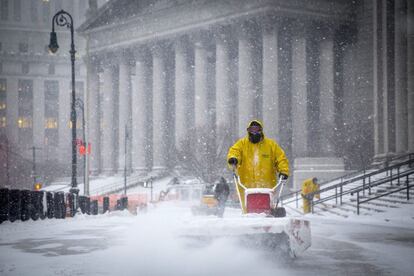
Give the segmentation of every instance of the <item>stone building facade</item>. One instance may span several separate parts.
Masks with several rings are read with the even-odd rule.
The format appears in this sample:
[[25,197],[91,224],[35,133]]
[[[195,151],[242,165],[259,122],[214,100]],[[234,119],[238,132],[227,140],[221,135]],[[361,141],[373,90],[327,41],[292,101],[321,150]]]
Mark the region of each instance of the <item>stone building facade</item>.
[[[49,53],[47,47],[52,26],[52,18],[56,12],[63,9],[72,15],[75,27],[79,26],[86,18],[90,3],[94,3],[91,7],[97,9],[98,5],[97,1],[71,0],[0,0],[0,7],[0,141],[0,145],[3,151],[8,148],[8,155],[14,157],[27,160],[32,160],[32,147],[36,147],[36,161],[37,165],[50,162],[69,168],[67,173],[70,174],[71,151],[70,113],[71,103],[71,67],[69,54],[70,38],[69,28],[56,27],[59,46],[59,50],[54,56]],[[82,99],[85,93],[85,83],[86,69],[82,59],[85,49],[85,39],[75,34],[76,62],[75,74],[76,78],[76,97]],[[24,174],[24,168],[8,160],[5,166],[9,168],[6,173],[1,172],[1,180],[3,184],[7,182],[4,178],[15,168],[17,174]],[[77,109],[78,117],[77,127],[80,139],[82,131],[82,111]]]
[[[215,144],[225,139],[232,143],[239,137],[245,135],[247,122],[255,117],[264,121],[266,135],[277,140],[286,151],[291,161],[296,184],[306,176],[320,174],[328,178],[342,173],[347,169],[356,169],[376,160],[414,151],[413,25],[413,2],[405,0],[335,0],[299,0],[289,1],[267,0],[248,1],[240,0],[179,0],[175,1],[157,0],[136,1],[130,0],[113,0],[104,5],[95,15],[87,20],[78,30],[89,42],[87,62],[88,78],[89,139],[95,149],[91,156],[91,170],[97,174],[113,174],[123,169],[127,159],[133,172],[142,173],[166,170],[177,165],[173,163],[174,150],[185,146],[186,138],[199,136],[200,130],[212,130]],[[127,136],[130,141],[128,150],[124,149]]]

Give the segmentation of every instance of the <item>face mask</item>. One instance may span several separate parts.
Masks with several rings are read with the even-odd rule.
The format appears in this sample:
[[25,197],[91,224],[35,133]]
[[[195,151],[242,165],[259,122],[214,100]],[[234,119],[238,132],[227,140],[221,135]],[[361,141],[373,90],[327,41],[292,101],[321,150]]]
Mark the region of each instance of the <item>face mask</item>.
[[262,134],[260,133],[249,133],[249,138],[250,142],[254,143],[255,144],[259,142],[260,142],[261,138],[262,138]]

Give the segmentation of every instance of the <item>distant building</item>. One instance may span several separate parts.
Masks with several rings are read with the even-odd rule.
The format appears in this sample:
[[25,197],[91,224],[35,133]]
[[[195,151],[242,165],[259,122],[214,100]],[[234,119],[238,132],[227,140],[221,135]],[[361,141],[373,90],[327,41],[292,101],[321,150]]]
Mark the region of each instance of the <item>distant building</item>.
[[[49,54],[47,47],[52,26],[52,18],[57,11],[63,9],[72,15],[74,22],[75,28],[85,21],[87,11],[92,12],[89,8],[89,3],[93,4],[93,8],[97,8],[96,1],[76,0],[0,0],[0,7],[0,146],[8,144],[9,149],[14,153],[9,156],[20,156],[24,159],[31,160],[32,156],[31,146],[37,147],[36,154],[36,164],[51,162],[68,168],[68,176],[70,172],[71,154],[70,112],[71,104],[71,67],[69,55],[70,39],[70,30],[62,27],[56,27],[59,46],[59,50],[56,55]],[[81,58],[85,52],[85,39],[75,34],[76,60],[76,89],[77,97],[84,99],[86,69]],[[82,118],[82,112],[78,110],[78,133],[81,138]],[[17,161],[13,164],[8,164],[9,168],[16,167]],[[25,171],[20,166],[21,174]],[[6,176],[2,172],[1,179]]]
[[95,149],[92,155],[91,165],[94,172],[112,174],[124,167],[124,144],[126,124],[131,134],[131,148],[128,152],[134,172],[161,171],[178,164],[171,163],[174,148],[179,149],[187,137],[198,135],[197,129],[217,130],[217,140],[210,142],[219,144],[223,138],[231,141],[244,134],[248,121],[253,118],[263,119],[267,135],[278,140],[287,151],[295,171],[295,183],[308,174],[325,174],[327,178],[343,173],[345,169],[355,169],[373,161],[414,150],[413,55],[413,2],[405,0],[362,0],[352,1],[344,0],[254,1],[234,0],[156,1],[113,0],[106,4],[78,30],[89,39],[90,64],[88,71],[90,82],[90,137]]

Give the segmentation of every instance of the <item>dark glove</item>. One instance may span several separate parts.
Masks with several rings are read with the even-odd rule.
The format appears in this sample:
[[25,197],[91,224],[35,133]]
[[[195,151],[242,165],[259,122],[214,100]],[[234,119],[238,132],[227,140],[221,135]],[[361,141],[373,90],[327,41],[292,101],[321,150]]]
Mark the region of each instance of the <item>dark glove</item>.
[[282,177],[282,180],[287,180],[288,179],[288,175],[284,174],[285,173],[281,173],[280,172],[279,177]]
[[235,166],[238,164],[238,160],[234,157],[231,157],[228,161],[229,164]]

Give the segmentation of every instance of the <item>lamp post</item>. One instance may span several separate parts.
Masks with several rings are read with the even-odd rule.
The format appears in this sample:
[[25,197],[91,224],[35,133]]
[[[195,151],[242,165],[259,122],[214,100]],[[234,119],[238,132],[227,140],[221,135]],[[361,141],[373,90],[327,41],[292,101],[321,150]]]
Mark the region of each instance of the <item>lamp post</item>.
[[71,115],[72,141],[72,172],[71,187],[70,192],[73,193],[78,194],[79,190],[77,187],[77,178],[76,180],[77,172],[76,133],[76,120],[75,97],[75,57],[74,32],[73,19],[71,15],[65,11],[61,10],[54,15],[52,21],[52,31],[50,34],[50,40],[49,49],[51,53],[56,53],[59,47],[57,41],[57,36],[54,27],[55,27],[55,23],[59,26],[66,27],[70,29],[71,35],[71,46],[69,53],[70,53],[71,65],[72,88],[71,111]]
[[84,105],[83,101],[79,98],[78,97],[75,101],[75,106],[79,108],[82,112],[82,129],[83,133],[82,135],[83,145],[85,149],[85,152],[83,153],[84,167],[84,194],[85,196],[89,196],[89,187],[87,179],[88,177],[88,172],[86,166],[86,157],[88,153],[88,142],[86,141],[85,128],[85,116]]

